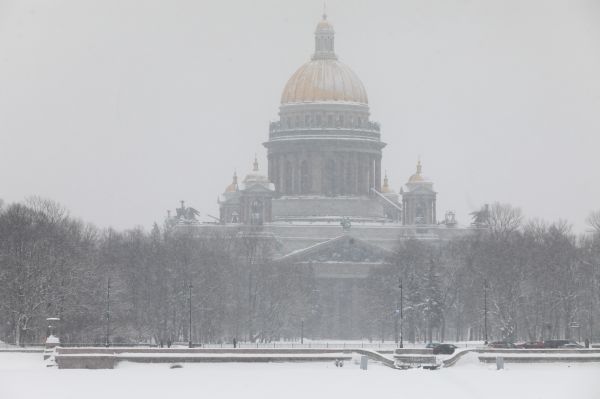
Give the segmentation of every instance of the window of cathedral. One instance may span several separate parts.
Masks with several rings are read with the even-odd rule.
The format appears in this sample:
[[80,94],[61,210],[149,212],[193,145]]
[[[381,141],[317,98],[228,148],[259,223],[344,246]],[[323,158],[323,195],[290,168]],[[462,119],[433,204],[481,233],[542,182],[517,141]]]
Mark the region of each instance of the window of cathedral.
[[285,164],[284,181],[285,185],[283,188],[284,193],[287,194],[292,194],[293,169],[290,161],[286,161]]
[[324,172],[324,179],[325,186],[323,191],[326,195],[331,196],[335,196],[336,192],[336,181],[335,164],[335,160],[329,159],[326,164]]
[[259,200],[254,200],[251,205],[251,224],[257,225],[261,225],[263,224],[262,211],[262,204]]
[[316,124],[319,128],[320,126],[321,128],[322,118],[321,114],[317,114],[316,117]]
[[331,115],[328,115],[328,121],[327,126],[329,127],[333,127],[333,115],[329,114]]
[[309,114],[306,114],[305,116],[305,120],[304,122],[306,127],[310,127],[310,125],[311,119]]
[[300,173],[301,171],[300,182],[300,190],[301,194],[308,194],[310,191],[311,182],[310,169],[308,162],[305,160],[301,162]]

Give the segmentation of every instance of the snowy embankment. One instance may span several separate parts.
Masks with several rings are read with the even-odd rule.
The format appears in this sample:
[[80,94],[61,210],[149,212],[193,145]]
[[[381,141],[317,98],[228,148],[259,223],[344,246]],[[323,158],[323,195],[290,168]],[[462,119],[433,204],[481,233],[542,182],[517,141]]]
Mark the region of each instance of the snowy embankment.
[[390,367],[395,366],[392,359],[374,351],[365,349],[344,350],[322,349],[218,349],[193,348],[189,349],[145,348],[64,348],[58,347],[55,359],[60,369],[70,369],[74,368],[91,369],[114,368],[117,363],[124,361],[147,363],[212,362],[286,362],[350,360],[352,356],[365,355],[373,361],[380,362]]
[[400,371],[370,363],[367,371],[360,370],[357,364],[349,361],[340,369],[331,362],[299,363],[227,363],[209,364],[203,363],[185,364],[179,369],[170,369],[168,364],[145,364],[122,362],[113,370],[62,370],[46,367],[39,354],[17,353],[0,353],[0,399],[40,398],[85,399],[140,397],[147,399],[161,399],[183,395],[222,398],[272,398],[301,399],[331,396],[348,398],[385,397],[438,397],[468,399],[527,398],[561,399],[575,397],[579,399],[597,399],[600,395],[600,363],[570,364],[506,364],[505,370],[497,371],[494,365],[479,363],[477,352],[466,354],[454,367],[431,371],[419,369]]

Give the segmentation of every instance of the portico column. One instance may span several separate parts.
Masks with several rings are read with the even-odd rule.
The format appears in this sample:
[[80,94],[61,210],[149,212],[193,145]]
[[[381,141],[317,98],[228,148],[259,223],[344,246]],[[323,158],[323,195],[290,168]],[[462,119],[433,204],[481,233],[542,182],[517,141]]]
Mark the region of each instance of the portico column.
[[279,184],[278,191],[282,194],[286,194],[285,191],[285,177],[286,179],[285,172],[285,155],[281,154],[278,158],[278,160],[279,180],[278,178]]
[[358,193],[359,195],[359,186],[360,188],[359,181],[359,174],[358,161],[356,157],[354,157],[352,161],[353,175],[353,194],[357,195]]
[[381,192],[381,159],[380,157],[376,157],[375,162],[375,189],[379,192]]

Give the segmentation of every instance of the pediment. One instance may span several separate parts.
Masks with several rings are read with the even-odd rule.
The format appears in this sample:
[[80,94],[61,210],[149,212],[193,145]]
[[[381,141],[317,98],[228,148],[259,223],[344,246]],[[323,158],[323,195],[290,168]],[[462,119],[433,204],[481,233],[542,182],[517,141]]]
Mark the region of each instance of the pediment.
[[309,263],[313,262],[320,263],[336,262],[343,263],[366,263],[370,264],[379,263],[386,263],[391,254],[389,251],[359,239],[348,234],[299,250],[295,251],[278,259],[278,261],[288,261],[296,263]]
[[274,191],[260,183],[255,183],[245,187],[244,188],[241,193],[246,193],[250,192],[255,193],[271,193]]

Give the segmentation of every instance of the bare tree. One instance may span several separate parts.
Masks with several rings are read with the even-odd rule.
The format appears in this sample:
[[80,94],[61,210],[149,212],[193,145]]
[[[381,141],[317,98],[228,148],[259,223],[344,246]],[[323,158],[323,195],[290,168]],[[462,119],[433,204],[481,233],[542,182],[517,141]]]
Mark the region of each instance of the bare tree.
[[523,219],[521,208],[516,208],[508,204],[494,203],[491,207],[489,212],[488,225],[490,232],[493,236],[505,238],[520,227]]
[[598,210],[590,213],[586,220],[587,224],[594,229],[595,232],[600,234],[600,210]]

